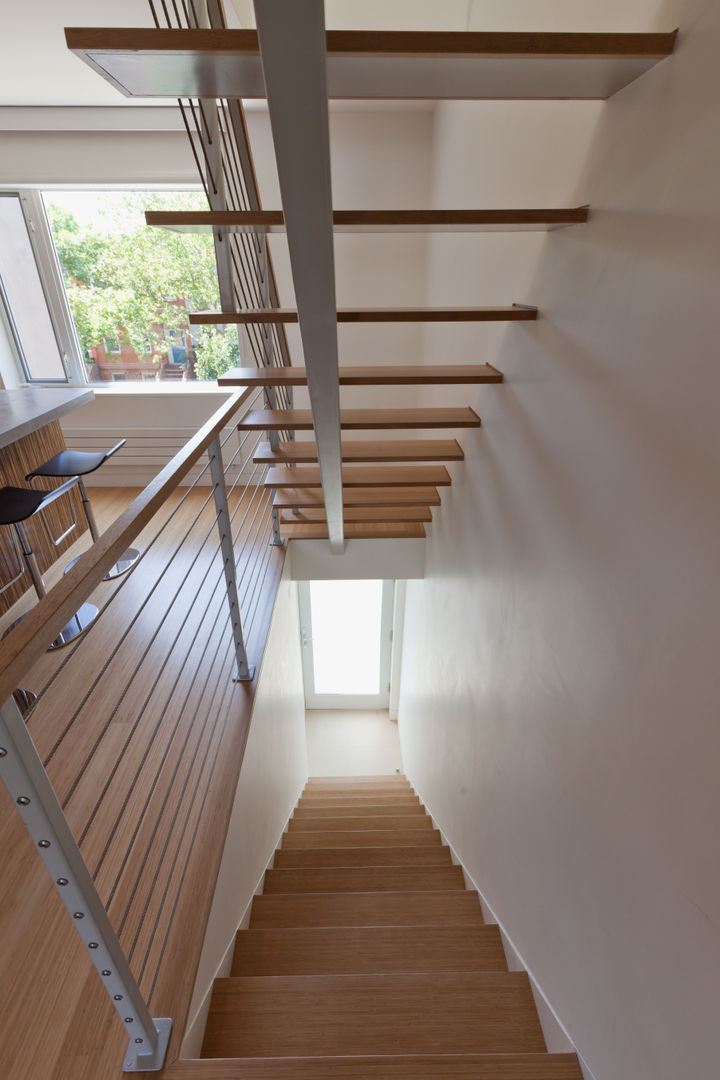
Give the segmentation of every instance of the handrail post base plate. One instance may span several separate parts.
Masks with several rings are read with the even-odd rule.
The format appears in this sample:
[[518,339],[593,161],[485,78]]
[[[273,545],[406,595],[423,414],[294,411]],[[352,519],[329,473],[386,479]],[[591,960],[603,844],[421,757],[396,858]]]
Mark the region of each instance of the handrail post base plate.
[[253,666],[248,668],[247,674],[243,675],[238,669],[233,676],[233,683],[241,682],[246,683],[252,681],[255,675],[255,667]]
[[163,1067],[172,1028],[172,1018],[154,1018],[153,1021],[158,1035],[157,1046],[153,1053],[144,1053],[131,1037],[123,1065],[123,1073],[160,1071]]

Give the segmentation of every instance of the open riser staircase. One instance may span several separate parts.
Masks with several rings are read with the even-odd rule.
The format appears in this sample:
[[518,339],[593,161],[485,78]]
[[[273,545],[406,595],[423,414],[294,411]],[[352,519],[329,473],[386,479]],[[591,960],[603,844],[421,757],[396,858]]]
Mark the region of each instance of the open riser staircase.
[[430,1078],[457,1080],[582,1080],[575,1055],[547,1053],[527,974],[508,970],[498,927],[484,922],[478,894],[466,888],[462,868],[452,863],[450,852],[407,780],[401,776],[310,778],[264,880],[263,892],[253,900],[249,927],[238,933],[230,977],[215,980],[202,1053],[203,1058],[233,1059],[246,1080],[364,1080]]

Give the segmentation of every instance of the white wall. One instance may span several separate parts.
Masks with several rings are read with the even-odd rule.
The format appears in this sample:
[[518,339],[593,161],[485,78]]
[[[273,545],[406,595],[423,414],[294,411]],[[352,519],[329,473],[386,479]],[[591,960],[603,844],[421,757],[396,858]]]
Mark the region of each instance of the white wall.
[[[720,534],[717,325],[720,146],[718,139],[720,8],[708,0],[678,0],[657,6],[663,28],[682,27],[677,53],[599,109],[597,125],[589,107],[590,147],[573,199],[593,206],[588,226],[548,235],[529,268],[511,237],[465,255],[461,273],[449,280],[450,264],[433,264],[430,288],[464,288],[468,276],[490,292],[486,259],[492,259],[499,284],[542,309],[538,323],[508,329],[492,348],[508,382],[477,395],[485,426],[477,436],[462,439],[467,454],[427,541],[426,581],[409,582],[400,717],[405,770],[490,902],[598,1080],[697,1080],[717,1074],[716,1028],[720,996],[720,871],[716,853],[720,805],[717,646],[720,630],[717,558]],[[485,178],[521,154],[526,128],[494,143],[485,138],[485,106],[445,106],[438,139],[463,167],[437,176],[437,201],[483,198]],[[559,204],[568,196],[558,167],[566,162],[568,182],[577,171],[566,105],[540,104],[547,144],[531,143],[524,172],[507,171],[508,199]]]
[[308,776],[304,718],[305,714],[298,622],[297,587],[285,573],[280,585],[262,665],[247,744],[218,878],[189,1014],[189,1029],[182,1056],[198,1056],[214,977],[229,973],[235,935],[247,911]]

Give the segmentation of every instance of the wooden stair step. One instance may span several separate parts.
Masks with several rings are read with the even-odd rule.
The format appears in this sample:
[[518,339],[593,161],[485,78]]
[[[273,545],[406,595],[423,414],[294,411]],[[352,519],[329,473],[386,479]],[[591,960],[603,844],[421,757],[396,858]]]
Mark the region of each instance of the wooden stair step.
[[435,927],[362,927],[243,930],[238,933],[230,976],[312,975],[317,974],[369,974],[444,971],[507,971],[507,965],[498,926],[492,925],[470,927],[461,926]]
[[[353,440],[341,442],[341,458],[344,463],[417,462],[424,461],[459,461],[464,459],[464,453],[456,439],[404,440],[383,440]],[[278,450],[273,450],[269,442],[261,442],[253,455],[253,461],[257,463],[280,464],[312,464],[318,461],[316,443],[311,441],[280,442]]]
[[[436,407],[432,408],[361,409],[340,409],[340,429],[349,430],[362,430],[452,428],[476,428],[481,426],[481,419],[471,407]],[[259,409],[249,411],[238,424],[239,430],[279,431],[286,430],[314,430],[312,411],[303,409]]]
[[[441,465],[409,466],[379,465],[381,466],[345,466],[342,470],[343,488],[384,486],[423,486],[427,487],[450,486],[451,480],[447,468]],[[320,488],[322,484],[319,466],[271,466],[267,471],[263,484],[265,488]]]
[[295,850],[287,849],[278,849],[275,853],[273,865],[274,869],[370,866],[445,866],[451,864],[451,856],[449,847],[432,845],[425,847],[391,848],[336,848]]
[[[337,308],[337,320],[338,324],[391,323],[447,323],[470,322],[527,321],[537,320],[537,307],[521,304],[501,306],[369,307]],[[188,312],[188,322],[192,325],[293,324],[298,322],[298,314],[296,309],[277,307],[214,312]]]
[[528,978],[525,972],[436,973],[407,975],[281,976],[222,978],[215,981],[201,1056],[239,1057],[250,1056],[419,1053],[542,1052],[545,1046]]
[[[676,33],[598,33],[534,32],[331,30],[326,33],[327,90],[329,98],[426,99],[604,99],[621,89],[673,51]],[[257,31],[251,29],[77,28],[65,28],[66,46],[126,96],[184,98],[266,98]]]
[[[359,539],[422,539],[426,535],[424,525],[420,522],[381,522],[350,522],[344,524],[344,536],[346,540]],[[328,539],[329,533],[327,525],[322,523],[307,523],[305,524],[282,524],[282,534],[286,540],[299,539]]]
[[[446,385],[499,383],[503,381],[503,374],[490,364],[450,365],[385,365],[359,366],[339,365],[339,382],[340,386],[387,385]],[[307,386],[307,376],[306,367],[294,366],[242,367],[231,369],[217,379],[220,386]]]
[[[441,504],[440,494],[436,488],[418,487],[394,487],[390,488],[343,488],[343,507],[364,507],[400,506],[405,505],[427,507]],[[304,488],[287,488],[277,490],[273,498],[273,505],[279,509],[306,508],[319,508],[324,506],[322,489]]]
[[416,891],[437,891],[466,890],[461,866],[451,865],[436,867],[343,867],[300,869],[270,869],[266,872],[263,893],[267,895],[278,893],[329,893],[347,892],[354,893]]
[[427,891],[411,892],[260,894],[253,899],[249,928],[286,927],[429,925],[433,926],[485,924],[477,894],[467,890],[452,890],[444,892]]
[[[333,231],[343,233],[510,231],[544,231],[587,222],[589,207],[583,206],[572,208],[544,209],[440,209],[333,210]],[[286,233],[283,210],[220,211],[145,211],[146,224],[179,232],[210,233],[215,229],[258,234]]]
[[371,789],[365,791],[341,792],[307,792],[302,794],[297,806],[316,805],[330,806],[339,805],[353,806],[381,802],[385,804],[392,804],[407,805],[411,803],[421,805],[419,798],[415,793],[409,790],[394,791],[390,789],[383,789],[379,791]]
[[[345,526],[362,522],[376,522],[387,523],[399,521],[431,522],[433,513],[429,507],[417,506],[408,506],[404,507],[343,507],[343,514]],[[324,506],[280,511],[279,520],[281,525],[318,524],[326,524],[326,512]]]
[[356,805],[350,806],[343,804],[337,806],[325,807],[310,806],[298,804],[293,814],[292,820],[296,821],[308,818],[340,818],[364,816],[381,817],[393,816],[398,817],[403,817],[407,815],[427,817],[424,807],[418,802],[411,802],[406,805],[398,805],[392,802],[378,802],[368,802],[361,806]]
[[439,1055],[343,1056],[223,1059],[179,1059],[172,1064],[172,1080],[583,1080],[576,1054],[522,1054]]
[[356,787],[363,789],[370,787],[387,786],[394,788],[401,787],[412,788],[406,776],[399,773],[377,774],[346,775],[311,776],[307,779],[305,789],[312,788],[339,788],[343,790]]
[[356,816],[336,818],[311,815],[291,818],[288,824],[288,836],[300,831],[358,831],[408,829],[432,830],[433,826],[431,817],[425,813],[409,815],[368,815],[359,809]]
[[305,848],[398,846],[398,847],[441,844],[440,830],[416,828],[398,828],[390,830],[369,829],[365,831],[346,830],[342,831],[319,829],[315,831],[294,830],[283,835],[282,848],[301,849]]

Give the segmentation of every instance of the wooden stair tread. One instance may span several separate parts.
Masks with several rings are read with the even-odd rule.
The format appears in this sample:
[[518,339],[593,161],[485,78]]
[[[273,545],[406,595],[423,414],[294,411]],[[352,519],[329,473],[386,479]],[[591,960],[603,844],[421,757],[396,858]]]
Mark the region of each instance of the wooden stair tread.
[[[345,463],[444,461],[458,461],[464,459],[464,454],[457,440],[390,440],[341,441],[341,459]],[[253,456],[253,463],[284,464],[317,464],[317,448],[314,442],[306,441],[280,442],[279,450],[273,450],[268,442],[260,443]]]
[[[386,523],[400,521],[431,522],[433,513],[429,507],[419,506],[408,506],[404,507],[343,507],[344,524],[349,525],[360,522],[379,522]],[[296,512],[288,509],[282,510],[279,516],[280,525],[326,524],[326,513],[324,508],[311,507],[307,508],[298,508]]]
[[[537,319],[538,312],[536,307],[529,305],[514,304],[491,306],[377,307],[346,307],[337,309],[337,323],[418,323],[465,322],[532,321]],[[298,322],[298,314],[296,309],[278,307],[247,309],[240,311],[188,312],[189,325],[292,324]]]
[[[674,50],[675,33],[600,33],[332,30],[326,32],[328,97],[344,99],[504,99],[557,98],[604,99],[628,84]],[[182,98],[266,98],[257,32],[251,29],[100,28],[66,28],[66,46],[126,96]]]
[[[346,540],[359,539],[423,539],[426,535],[424,525],[420,522],[381,522],[349,522],[344,524],[344,536]],[[288,540],[303,540],[328,539],[329,535],[327,524],[319,523],[308,523],[304,524],[283,524],[281,528],[283,537]]]
[[411,828],[397,828],[393,830],[381,830],[369,829],[365,831],[349,830],[345,831],[325,830],[310,831],[298,830],[286,833],[283,839],[283,847],[296,849],[301,848],[354,847],[396,846],[400,847],[409,846],[441,844],[440,830]]
[[359,809],[355,815],[336,818],[311,815],[291,818],[288,824],[288,836],[300,831],[348,831],[353,830],[364,831],[373,830],[417,829],[433,830],[432,818],[425,813],[405,815],[384,814],[380,816],[367,814]]
[[417,892],[400,892],[293,894],[262,894],[254,898],[251,912],[250,927],[294,927],[408,925],[478,925],[484,922],[477,894],[466,890],[451,890],[444,892],[427,891]]
[[[339,365],[339,382],[340,386],[385,385],[446,385],[488,383],[499,383],[503,381],[503,374],[489,364],[451,365],[383,365],[363,366]],[[217,379],[220,386],[307,386],[307,374],[305,366],[287,366],[247,367],[230,369]]]
[[362,893],[381,891],[393,892],[408,891],[438,891],[465,890],[465,884],[462,870],[458,865],[432,867],[346,867],[287,869],[270,869],[265,873],[264,895],[283,893],[337,893],[341,892]]
[[323,805],[327,806],[340,805],[351,806],[364,804],[368,802],[398,803],[406,805],[412,802],[417,805],[421,805],[419,797],[410,790],[404,790],[396,791],[386,788],[380,790],[370,789],[363,791],[344,792],[340,791],[315,792],[307,792],[301,796],[297,806],[316,805]]
[[212,995],[202,1056],[259,1056],[379,1053],[466,1052],[543,1052],[545,1045],[527,975],[522,972],[435,972],[428,974],[272,976],[216,979]]
[[414,927],[362,927],[243,930],[238,933],[230,976],[294,975],[309,974],[366,974],[443,971],[505,971],[507,966],[498,927],[493,925],[478,926]]
[[[405,505],[426,507],[440,505],[441,500],[440,495],[436,488],[420,487],[400,487],[384,488],[375,487],[371,488],[343,488],[343,507],[366,507],[401,506]],[[277,489],[273,499],[273,506],[280,509],[305,508],[319,508],[324,506],[322,489],[304,488]]]
[[[450,486],[451,479],[447,469],[442,465],[380,465],[378,466],[344,466],[342,470],[343,487],[402,486]],[[305,488],[322,486],[319,466],[270,466],[263,482],[264,488],[298,487]]]
[[361,807],[344,805],[319,807],[298,804],[293,814],[292,821],[310,818],[341,818],[363,816],[383,817],[412,815],[428,818],[425,809],[419,802],[410,802],[406,805],[397,805],[392,802],[383,802],[379,800],[375,802],[368,802]]
[[[549,230],[587,222],[589,207],[582,206],[571,208],[533,209],[435,209],[333,210],[333,227],[336,232],[421,232],[488,231],[528,231]],[[145,219],[148,226],[164,228],[179,232],[209,233],[216,229],[238,232],[259,233],[286,233],[283,210],[265,210],[185,211],[145,211]]]
[[254,1058],[232,1059],[223,1058],[179,1059],[166,1069],[169,1080],[583,1080],[576,1055],[540,1053],[530,1054],[453,1054],[369,1056]]
[[[340,409],[340,429],[353,430],[416,429],[429,428],[478,428],[481,424],[480,418],[472,408],[468,407],[436,408],[365,409]],[[312,411],[301,409],[259,409],[249,411],[238,424],[239,430],[313,430]]]
[[279,849],[275,852],[273,868],[349,867],[356,866],[444,866],[452,864],[449,847],[433,845],[403,848],[336,848],[295,850],[291,849]]

